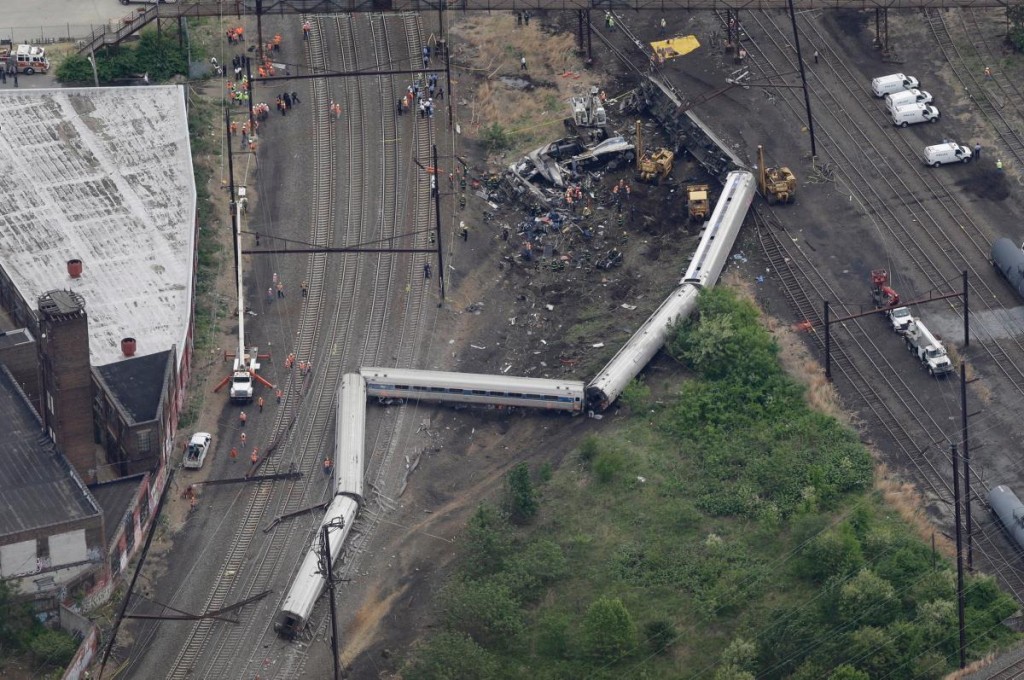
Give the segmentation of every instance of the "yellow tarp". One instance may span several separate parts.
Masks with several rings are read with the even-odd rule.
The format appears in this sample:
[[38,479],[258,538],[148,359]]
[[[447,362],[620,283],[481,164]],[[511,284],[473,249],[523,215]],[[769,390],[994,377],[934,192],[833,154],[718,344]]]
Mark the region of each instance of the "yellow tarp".
[[689,35],[650,43],[656,54],[660,56],[663,60],[667,60],[690,53],[701,46],[695,35]]

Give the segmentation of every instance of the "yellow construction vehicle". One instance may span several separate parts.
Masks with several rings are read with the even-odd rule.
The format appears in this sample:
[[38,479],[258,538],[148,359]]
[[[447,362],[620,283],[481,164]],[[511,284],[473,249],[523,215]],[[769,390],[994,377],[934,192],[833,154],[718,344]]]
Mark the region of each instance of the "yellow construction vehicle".
[[795,195],[797,181],[793,172],[787,167],[765,167],[763,146],[759,145],[758,150],[759,179],[760,191],[769,204],[777,203],[792,203]]
[[689,217],[691,221],[705,220],[709,213],[709,185],[705,184],[692,184],[687,186],[687,194]]
[[652,153],[645,152],[643,144],[642,131],[642,122],[636,121],[636,151],[638,178],[642,181],[656,183],[661,180],[667,178],[672,171],[674,162],[674,152],[661,147]]

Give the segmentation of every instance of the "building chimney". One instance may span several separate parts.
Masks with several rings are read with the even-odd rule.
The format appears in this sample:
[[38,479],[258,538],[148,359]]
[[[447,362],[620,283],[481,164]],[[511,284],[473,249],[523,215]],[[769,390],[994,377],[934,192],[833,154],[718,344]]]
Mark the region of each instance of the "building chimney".
[[67,261],[67,270],[70,277],[74,279],[80,278],[83,270],[83,264],[81,259],[71,259]]
[[121,340],[121,348],[122,352],[125,357],[131,357],[135,354],[137,346],[136,338],[126,337]]

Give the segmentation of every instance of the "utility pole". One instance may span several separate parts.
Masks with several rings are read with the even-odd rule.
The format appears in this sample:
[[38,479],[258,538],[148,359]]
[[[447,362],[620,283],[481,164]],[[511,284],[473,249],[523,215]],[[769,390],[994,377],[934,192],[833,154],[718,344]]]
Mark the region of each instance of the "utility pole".
[[[813,120],[806,78],[804,63],[802,59],[797,25],[793,0],[788,1],[789,10],[794,36],[794,43],[799,67],[805,102],[811,146],[811,155],[812,159],[816,157],[816,144]],[[738,31],[738,21],[737,23],[737,33]]]
[[966,377],[966,362],[962,359],[960,369],[960,389],[962,438],[961,445],[963,449],[964,465],[965,507],[966,532],[967,536],[967,569],[973,571],[973,554],[971,504],[970,459],[968,437],[967,384]]
[[330,606],[331,628],[332,635],[331,639],[333,666],[333,680],[339,680],[340,676],[337,625],[335,595],[335,585],[333,575],[333,568],[330,550],[329,526],[324,525],[322,529],[322,551],[325,567],[325,572],[324,576],[328,586]]
[[831,368],[831,339],[830,330],[831,326],[830,321],[830,304],[828,300],[824,300],[824,316],[825,338],[825,377],[830,382],[832,381]]
[[969,290],[968,285],[968,271],[964,270],[962,274],[963,278],[963,289],[962,293],[963,297],[963,304],[964,344],[964,348],[969,347],[970,338],[969,327],[969,301],[968,294]]
[[959,632],[959,667],[962,669],[966,667],[966,643],[963,556],[961,525],[961,513],[959,456],[955,441],[951,446],[953,475],[955,528],[957,573],[957,601]]
[[254,85],[251,74],[251,59],[245,56],[246,80],[246,88],[243,90],[246,94],[248,107],[249,121],[249,131],[250,139],[256,136],[255,133],[256,128],[253,104],[254,94]]
[[433,150],[433,160],[435,187],[434,195],[435,211],[435,239],[437,248],[438,268],[438,277],[440,297],[438,307],[442,306],[445,300],[445,287],[442,242],[441,231],[441,218],[440,185],[441,179],[439,175],[440,171],[437,147],[435,143],[432,148]]

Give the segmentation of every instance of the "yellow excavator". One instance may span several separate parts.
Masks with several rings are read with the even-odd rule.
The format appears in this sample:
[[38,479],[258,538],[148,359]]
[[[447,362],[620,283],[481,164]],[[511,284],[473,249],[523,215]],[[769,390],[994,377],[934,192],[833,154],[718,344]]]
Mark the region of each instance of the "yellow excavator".
[[661,180],[667,178],[673,169],[674,159],[674,152],[664,148],[660,148],[650,154],[644,151],[642,132],[642,123],[638,120],[636,124],[636,153],[638,177],[641,181],[657,183]]
[[788,167],[765,167],[763,146],[759,144],[758,149],[759,183],[761,192],[769,204],[780,203],[793,203],[797,182],[795,175]]

